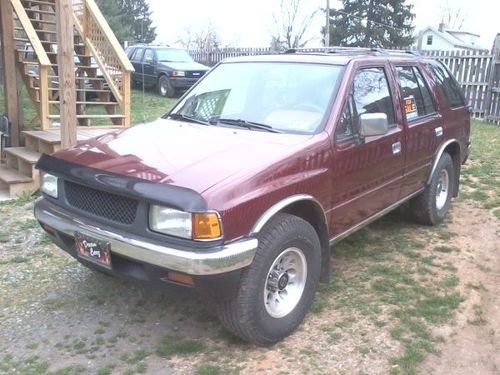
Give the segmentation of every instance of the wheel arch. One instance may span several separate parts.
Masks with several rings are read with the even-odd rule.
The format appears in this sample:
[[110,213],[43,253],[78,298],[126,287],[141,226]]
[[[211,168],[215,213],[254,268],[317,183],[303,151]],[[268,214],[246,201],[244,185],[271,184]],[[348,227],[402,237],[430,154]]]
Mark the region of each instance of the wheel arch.
[[321,243],[322,263],[320,279],[321,282],[329,282],[330,274],[330,249],[328,233],[328,225],[325,212],[320,202],[312,196],[304,194],[300,194],[286,198],[269,208],[257,221],[251,231],[252,235],[258,234],[271,219],[278,213],[286,213],[294,215],[303,219],[311,224],[317,233]]
[[452,192],[454,197],[458,196],[461,164],[462,147],[460,143],[457,139],[451,139],[441,144],[434,158],[432,168],[429,175],[427,180],[426,185],[430,184],[432,177],[435,172],[438,163],[444,153],[448,154],[452,157],[453,163],[455,169],[454,184],[454,191]]

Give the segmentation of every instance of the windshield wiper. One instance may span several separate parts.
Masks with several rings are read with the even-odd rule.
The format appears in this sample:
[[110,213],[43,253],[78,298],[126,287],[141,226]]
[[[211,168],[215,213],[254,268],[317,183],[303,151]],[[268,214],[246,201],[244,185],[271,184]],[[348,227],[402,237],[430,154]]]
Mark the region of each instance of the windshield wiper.
[[239,119],[225,118],[213,117],[209,120],[209,124],[213,125],[217,125],[219,123],[250,129],[255,129],[262,130],[274,133],[280,133],[282,132],[272,127],[272,126],[255,122]]
[[180,113],[171,113],[167,115],[167,118],[171,118],[170,119],[182,121],[196,123],[204,125],[208,125],[209,124],[205,121],[184,115]]

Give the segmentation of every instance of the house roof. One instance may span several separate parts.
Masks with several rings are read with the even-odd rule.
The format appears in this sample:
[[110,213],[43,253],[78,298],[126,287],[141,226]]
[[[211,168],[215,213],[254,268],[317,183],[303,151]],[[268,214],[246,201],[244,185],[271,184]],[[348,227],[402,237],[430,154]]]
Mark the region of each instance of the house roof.
[[[458,33],[458,31],[450,30],[440,31],[433,27],[430,26],[421,31],[421,36],[427,31],[431,31],[435,34],[441,37],[447,41],[455,47],[460,48],[478,50],[486,50],[479,45],[475,45],[464,42],[458,38],[453,35],[453,33]],[[473,33],[465,32],[460,31],[460,33],[477,36],[479,35]]]

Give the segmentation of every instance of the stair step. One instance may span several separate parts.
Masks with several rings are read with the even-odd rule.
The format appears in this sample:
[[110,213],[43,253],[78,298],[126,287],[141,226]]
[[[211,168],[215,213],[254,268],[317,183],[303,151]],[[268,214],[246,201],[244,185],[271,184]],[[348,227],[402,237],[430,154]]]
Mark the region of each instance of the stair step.
[[33,4],[44,5],[51,6],[55,6],[55,2],[44,1],[38,0],[31,0],[27,1],[25,0],[21,0],[21,2],[24,6],[28,6],[27,5],[26,3]]
[[22,147],[12,147],[10,148],[6,148],[5,150],[6,154],[9,154],[14,156],[30,164],[36,164],[39,159],[41,156],[41,154],[35,151],[27,149],[28,148]]
[[[76,80],[85,80],[104,81],[104,78],[102,77],[75,77]],[[59,76],[51,75],[49,75],[48,78],[53,79],[59,79]]]
[[[55,31],[45,30],[39,29],[35,29],[36,32],[38,33],[38,32],[47,34],[51,34],[55,35],[58,33]],[[14,30],[17,31],[24,31],[24,28],[20,27],[14,27]]]
[[30,8],[25,10],[28,12],[36,13],[40,14],[49,15],[54,15],[55,17],[55,10],[51,11],[49,11],[41,10],[37,9]]
[[[111,115],[107,114],[97,115],[90,115],[84,114],[82,115],[77,115],[76,118],[79,119],[121,119],[125,118],[125,116],[120,114],[115,114]],[[48,118],[51,119],[60,119],[61,115],[49,115]]]
[[56,132],[42,131],[22,131],[23,134],[36,139],[52,145],[58,144],[61,143],[61,138],[60,134]]
[[43,23],[45,24],[56,25],[56,22],[51,20],[45,20],[29,18],[29,19],[32,23],[36,22],[37,23]]
[[16,184],[21,183],[27,183],[34,182],[32,178],[22,174],[16,170],[5,166],[4,165],[0,165],[0,180],[8,185]]
[[[76,89],[77,92],[98,93],[96,92],[105,93],[111,93],[111,91],[110,90],[100,89],[89,88],[85,89]],[[59,88],[57,87],[49,87],[49,91],[59,91]],[[38,91],[41,89],[38,87],[33,87],[30,89],[36,90],[34,91]]]
[[[114,105],[118,105],[118,103],[116,102],[109,102],[91,101],[77,101],[76,104],[79,105],[90,105],[88,106],[97,105],[109,105],[107,106]],[[51,104],[55,105],[60,104],[60,101],[49,101],[49,104]]]

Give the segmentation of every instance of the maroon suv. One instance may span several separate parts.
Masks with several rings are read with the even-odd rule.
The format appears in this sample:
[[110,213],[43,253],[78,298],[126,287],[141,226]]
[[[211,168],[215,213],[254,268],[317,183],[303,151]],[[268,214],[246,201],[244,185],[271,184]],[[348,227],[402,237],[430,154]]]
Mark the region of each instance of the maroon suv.
[[217,66],[184,96],[168,114],[154,122],[86,141],[72,148],[40,159],[43,197],[36,202],[35,215],[55,243],[85,265],[108,273],[163,283],[173,283],[196,288],[230,330],[241,337],[260,345],[273,344],[293,332],[303,319],[312,302],[319,281],[329,282],[331,245],[407,201],[417,221],[431,226],[441,222],[449,209],[451,198],[458,194],[460,170],[468,155],[470,127],[469,112],[456,81],[441,63],[402,52],[342,49],[315,54],[296,53],[231,59]]

